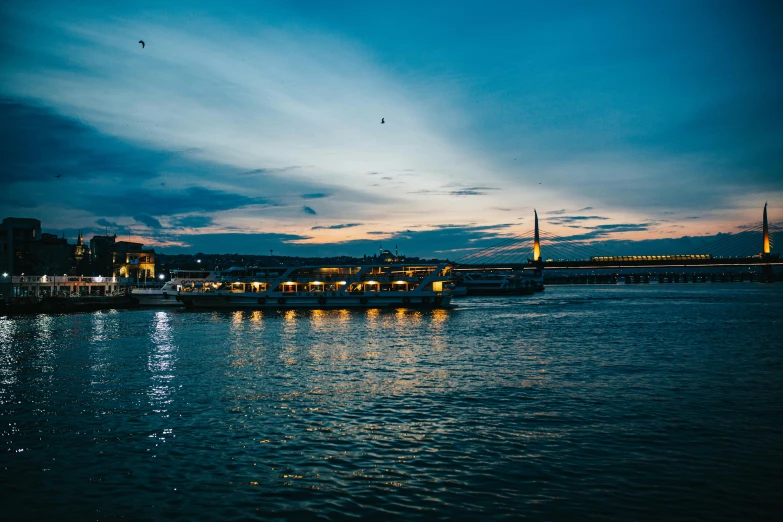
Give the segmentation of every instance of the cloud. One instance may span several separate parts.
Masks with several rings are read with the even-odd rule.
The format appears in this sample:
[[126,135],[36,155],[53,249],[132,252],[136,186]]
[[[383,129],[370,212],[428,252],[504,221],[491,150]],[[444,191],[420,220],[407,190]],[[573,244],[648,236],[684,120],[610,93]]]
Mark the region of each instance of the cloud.
[[554,225],[566,224],[585,221],[596,220],[608,220],[608,217],[600,216],[588,216],[576,215],[574,216],[560,216],[552,218],[547,219],[547,222]]
[[328,226],[315,226],[310,229],[313,230],[323,230],[321,229],[329,230],[349,228],[354,227],[361,226],[363,223],[348,223],[346,224],[340,224]]
[[302,209],[304,212],[304,213],[312,215],[317,215],[317,213],[315,210],[308,206],[303,206]]
[[190,212],[214,212],[235,209],[255,205],[271,205],[271,202],[263,198],[255,198],[197,186],[178,190],[157,190],[153,191],[144,189],[129,190],[122,193],[103,195],[99,198],[97,194],[88,194],[84,196],[84,208],[95,214],[124,215],[130,215],[140,212],[145,214],[172,215]]
[[310,193],[308,194],[302,194],[301,198],[306,199],[318,199],[325,198],[329,197],[329,194],[323,193]]
[[[460,33],[446,30],[475,16],[488,21],[491,14],[425,8],[414,17],[404,5],[395,16],[424,28],[413,40],[387,37],[400,25],[365,13],[334,16],[318,11],[298,19],[301,10],[245,5],[242,24],[226,19],[222,9],[188,10],[172,3],[163,9],[125,2],[121,13],[98,2],[76,10],[51,2],[2,10],[0,96],[6,101],[0,109],[0,208],[12,216],[22,212],[62,226],[77,227],[87,211],[116,222],[133,223],[132,216],[151,215],[167,226],[192,214],[210,213],[223,232],[265,225],[265,230],[309,235],[313,215],[300,210],[303,200],[318,199],[319,213],[334,222],[364,222],[389,232],[480,216],[481,224],[507,220],[500,208],[564,208],[563,214],[593,215],[591,204],[613,220],[641,222],[675,209],[680,216],[714,208],[715,215],[689,224],[692,231],[747,211],[750,199],[783,196],[781,137],[782,78],[778,69],[781,36],[771,16],[759,16],[760,8],[704,10],[686,6],[677,18],[646,6],[608,6],[591,13],[557,13],[543,7],[532,17],[507,16],[499,22],[510,31],[485,29],[493,24],[471,24],[479,33],[477,53],[464,53]],[[400,192],[368,183],[388,174],[410,183]],[[402,47],[429,48],[440,44],[439,60],[405,52]],[[382,126],[366,115],[383,113],[394,106],[394,124]],[[145,52],[133,45],[140,30],[156,36]],[[390,67],[384,56],[408,56],[406,67]],[[633,22],[643,15],[652,22],[643,27]],[[406,197],[406,190],[417,190],[426,197]],[[191,194],[189,187],[201,187],[207,193]],[[415,180],[401,175],[415,169]],[[510,6],[512,14],[527,8]]]
[[[70,182],[90,180],[94,178],[131,179],[136,183],[157,175],[157,169],[171,161],[174,155],[142,149],[112,137],[99,134],[94,129],[75,119],[63,117],[51,110],[37,107],[0,96],[0,120],[4,121],[0,129],[0,154],[4,158],[0,165],[0,180],[4,183],[27,181],[46,181],[49,190],[70,188]],[[54,175],[60,175],[61,179],[55,179]]]
[[495,191],[500,189],[491,187],[478,186],[474,187],[467,187],[448,191],[428,189],[422,189],[408,193],[412,194],[441,195],[454,196],[483,196],[488,195],[488,191]]
[[158,220],[152,216],[144,214],[141,214],[133,217],[134,220],[145,225],[150,228],[159,229],[163,228],[159,220]]
[[[189,11],[144,12],[130,5],[125,17],[99,6],[71,13],[50,5],[43,14],[23,7],[8,14],[10,31],[0,36],[0,43],[8,50],[0,76],[0,95],[41,107],[84,130],[95,142],[75,138],[66,152],[81,141],[100,154],[116,146],[120,154],[102,158],[115,173],[113,186],[125,187],[155,178],[155,187],[192,186],[279,202],[282,208],[293,208],[291,199],[307,194],[324,194],[334,201],[320,212],[338,208],[360,218],[384,209],[390,225],[410,210],[446,206],[445,201],[408,201],[404,210],[398,203],[403,199],[362,183],[368,172],[378,172],[378,163],[388,172],[414,169],[430,173],[421,186],[438,186],[450,177],[490,169],[447,131],[449,124],[463,116],[459,106],[445,110],[449,93],[434,86],[411,90],[383,64],[375,63],[362,44],[316,27],[281,26],[271,21],[268,12],[250,8],[246,20],[258,26],[237,26],[205,11],[197,24]],[[130,47],[125,42],[141,29],[156,35],[146,52]],[[395,126],[380,126],[365,115],[395,106]],[[93,190],[91,195],[109,192],[108,182]],[[141,156],[137,176],[127,172]],[[46,130],[47,125],[38,122],[30,128]],[[18,38],[26,34],[39,35],[35,40]],[[38,165],[42,180],[50,173]],[[169,15],[184,23],[169,24]],[[172,159],[168,151],[184,151]]]
[[561,215],[566,213],[568,211],[565,209],[559,209],[561,210],[557,210],[545,212],[545,214],[552,215]]
[[203,228],[211,226],[214,224],[213,218],[209,216],[192,215],[190,216],[185,216],[172,220],[172,225],[180,227],[191,228]]
[[185,245],[165,248],[165,252],[170,254],[202,252],[219,254],[223,253],[266,254],[272,249],[281,255],[303,255],[309,248],[299,246],[293,242],[310,239],[310,237],[296,234],[266,233],[207,233],[181,236]]
[[244,175],[267,174],[277,174],[287,172],[293,170],[300,169],[300,166],[286,166],[288,167],[270,168],[261,168],[255,169],[248,171],[239,173],[239,175]]
[[650,223],[642,223],[640,224],[612,224],[598,225],[590,227],[584,227],[591,229],[600,231],[613,232],[645,231],[649,229]]
[[101,218],[96,221],[96,224],[103,227],[107,227],[113,229],[125,229],[125,227],[115,222],[110,221],[105,219],[106,218]]
[[559,238],[562,241],[581,241],[597,239],[616,234],[631,232],[648,231],[652,223],[641,223],[639,224],[610,224],[582,227],[584,229],[590,230],[590,232],[574,235],[566,236]]
[[462,189],[460,190],[449,191],[449,195],[458,196],[482,196],[487,195],[487,192],[483,190],[469,189]]

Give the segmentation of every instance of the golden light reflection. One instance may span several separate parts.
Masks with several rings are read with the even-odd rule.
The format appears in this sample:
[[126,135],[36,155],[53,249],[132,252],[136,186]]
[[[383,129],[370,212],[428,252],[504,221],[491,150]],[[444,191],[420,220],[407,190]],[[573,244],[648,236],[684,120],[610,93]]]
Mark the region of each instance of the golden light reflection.
[[378,318],[380,314],[380,310],[376,308],[371,308],[366,311],[367,317],[371,325],[375,325],[377,322]]
[[433,322],[438,323],[442,323],[446,321],[449,317],[449,312],[445,310],[441,309],[434,309],[433,312]]
[[254,323],[258,323],[262,321],[263,317],[263,315],[261,311],[255,310],[257,311],[253,311],[250,317],[250,321]]

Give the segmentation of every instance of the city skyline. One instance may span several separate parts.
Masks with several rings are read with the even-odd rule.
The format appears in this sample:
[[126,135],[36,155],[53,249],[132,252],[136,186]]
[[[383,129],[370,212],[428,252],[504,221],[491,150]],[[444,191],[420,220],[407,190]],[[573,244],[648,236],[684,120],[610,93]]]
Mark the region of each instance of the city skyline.
[[194,252],[300,255],[359,255],[396,244],[408,255],[455,259],[462,253],[532,230],[534,208],[538,209],[542,230],[615,244],[741,231],[736,226],[758,222],[764,201],[769,201],[770,221],[779,221],[783,204],[782,143],[783,39],[777,30],[782,8],[770,1],[750,4],[703,2],[641,4],[568,2],[553,8],[534,3],[389,5],[237,2],[216,8],[206,3],[71,5],[36,2],[1,7],[3,59],[0,69],[3,156],[0,191],[1,215],[41,219],[45,231],[68,236],[111,233],[169,253]]

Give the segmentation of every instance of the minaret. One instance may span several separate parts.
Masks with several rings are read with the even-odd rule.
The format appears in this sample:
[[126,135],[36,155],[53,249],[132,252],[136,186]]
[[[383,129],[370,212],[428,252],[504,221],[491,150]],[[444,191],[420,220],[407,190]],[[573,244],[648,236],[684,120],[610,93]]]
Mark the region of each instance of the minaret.
[[762,255],[770,255],[770,244],[768,227],[767,212],[767,203],[765,203],[763,215],[763,250]]
[[534,232],[534,245],[533,262],[540,262],[540,249],[539,230],[537,212],[534,208],[535,221]]

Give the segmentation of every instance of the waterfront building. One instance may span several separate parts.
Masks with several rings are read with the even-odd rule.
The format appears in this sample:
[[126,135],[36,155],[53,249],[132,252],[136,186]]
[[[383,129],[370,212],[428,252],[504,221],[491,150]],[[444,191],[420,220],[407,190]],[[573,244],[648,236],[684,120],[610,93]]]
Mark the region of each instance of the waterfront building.
[[11,292],[7,296],[22,297],[41,297],[58,296],[62,297],[77,296],[107,296],[121,292],[119,280],[115,277],[93,276],[45,275],[19,275],[10,277]]
[[138,283],[143,282],[154,281],[155,277],[155,254],[154,249],[144,249],[142,244],[133,242],[120,241],[115,243],[111,251],[112,275],[114,275]]

